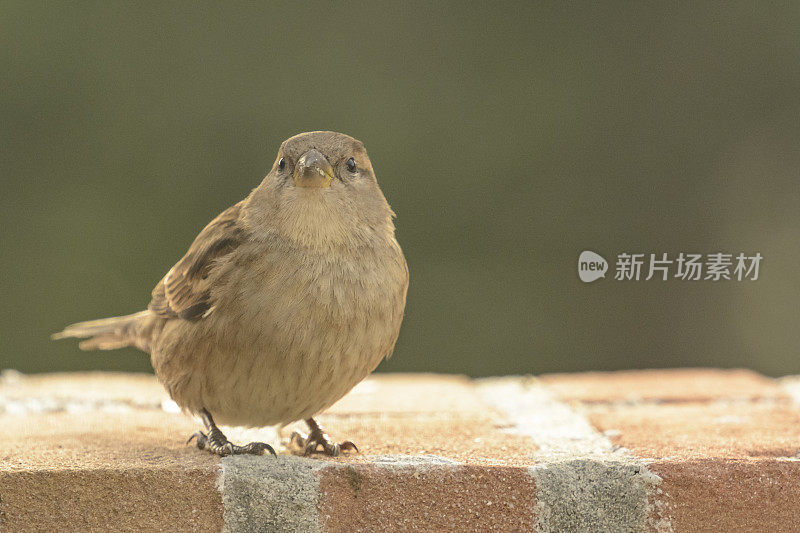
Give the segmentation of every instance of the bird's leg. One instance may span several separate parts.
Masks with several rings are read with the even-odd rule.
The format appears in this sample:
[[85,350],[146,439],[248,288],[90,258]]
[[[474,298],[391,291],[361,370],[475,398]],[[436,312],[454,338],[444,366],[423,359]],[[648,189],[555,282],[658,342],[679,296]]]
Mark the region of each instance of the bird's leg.
[[320,445],[322,446],[323,450],[327,455],[335,457],[339,455],[341,451],[354,450],[358,452],[356,445],[350,441],[345,441],[341,443],[332,443],[329,436],[325,433],[313,418],[308,418],[305,421],[309,428],[310,432],[307,436],[296,431],[291,434],[290,443],[295,445],[304,451],[304,455],[317,452]]
[[191,436],[187,444],[196,438],[197,447],[202,450],[206,450],[221,456],[244,454],[262,455],[267,451],[276,457],[274,449],[268,444],[261,442],[252,442],[243,446],[239,446],[231,443],[216,425],[210,413],[206,409],[202,409],[199,413],[206,429],[207,433],[199,431]]

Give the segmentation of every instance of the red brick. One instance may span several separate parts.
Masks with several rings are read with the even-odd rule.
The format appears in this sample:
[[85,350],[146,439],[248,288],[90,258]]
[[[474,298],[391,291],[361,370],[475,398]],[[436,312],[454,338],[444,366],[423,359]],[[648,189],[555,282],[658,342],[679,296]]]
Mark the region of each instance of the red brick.
[[740,459],[770,457],[794,457],[800,448],[800,410],[788,403],[767,402],[763,403],[725,402],[727,403],[614,406],[596,405],[587,409],[588,418],[599,430],[608,432],[613,443],[627,448],[637,456],[647,458],[659,458],[668,457],[678,460],[717,459]]
[[800,530],[800,461],[779,461],[768,459],[755,460],[705,460],[656,462],[650,469],[662,477],[661,492],[657,497],[665,506],[662,513],[669,518],[674,531],[709,532],[795,532]]
[[320,522],[326,531],[349,533],[356,531],[403,531],[412,530],[435,531],[530,531],[534,529],[535,487],[532,479],[525,469],[504,467],[481,468],[475,467],[438,466],[415,467],[406,469],[387,469],[363,465],[352,465],[347,467],[324,470],[320,481],[322,495],[320,505]]
[[704,402],[726,399],[749,400],[787,398],[780,386],[774,381],[749,370],[687,369],[664,369],[609,372],[595,372],[575,374],[552,374],[540,376],[541,381],[565,400],[589,403],[651,401],[670,402]]

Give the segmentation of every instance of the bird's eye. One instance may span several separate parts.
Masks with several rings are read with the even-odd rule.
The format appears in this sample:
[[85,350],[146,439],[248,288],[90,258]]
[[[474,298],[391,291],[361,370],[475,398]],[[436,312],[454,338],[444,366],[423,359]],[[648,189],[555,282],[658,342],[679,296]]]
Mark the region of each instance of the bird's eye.
[[346,165],[349,171],[351,172],[355,172],[356,170],[356,164],[354,160],[355,159],[351,157],[346,161]]
[[281,171],[282,170],[285,168],[286,163],[284,158],[283,157],[279,159],[278,166]]

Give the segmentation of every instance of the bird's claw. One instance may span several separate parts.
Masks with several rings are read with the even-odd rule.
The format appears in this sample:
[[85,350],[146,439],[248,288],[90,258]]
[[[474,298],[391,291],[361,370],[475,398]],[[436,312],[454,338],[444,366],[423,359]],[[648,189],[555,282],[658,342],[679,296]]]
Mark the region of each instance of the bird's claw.
[[261,442],[252,442],[243,446],[239,446],[232,443],[219,431],[212,431],[209,434],[199,431],[192,435],[187,442],[187,446],[195,438],[198,449],[205,450],[221,456],[249,454],[256,455],[263,455],[267,452],[274,456],[278,456],[271,445]]
[[322,446],[323,452],[332,457],[338,457],[342,451],[354,451],[358,453],[358,448],[352,441],[345,441],[341,443],[332,443],[329,436],[321,431],[313,431],[308,435],[303,434],[295,430],[290,437],[290,444],[303,451],[303,455],[308,455],[319,452],[319,446]]

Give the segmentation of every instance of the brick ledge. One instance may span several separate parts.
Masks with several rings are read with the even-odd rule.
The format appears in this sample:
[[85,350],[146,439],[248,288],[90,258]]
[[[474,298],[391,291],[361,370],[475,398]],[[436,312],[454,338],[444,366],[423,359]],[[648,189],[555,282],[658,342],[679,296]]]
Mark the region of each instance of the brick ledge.
[[[363,453],[342,458],[248,457],[218,459],[182,444],[197,424],[176,411],[152,376],[98,373],[23,376],[9,371],[0,376],[0,422],[7,436],[0,465],[0,529],[7,530],[212,530],[247,531],[263,527],[302,531],[441,529],[550,530],[606,529],[669,530],[788,530],[800,523],[800,378],[773,380],[746,370],[691,369],[554,375],[531,378],[512,377],[473,381],[460,376],[414,375],[378,375],[370,378],[319,418],[331,434],[356,441]],[[231,439],[260,439],[281,444],[276,430],[229,430]]]

